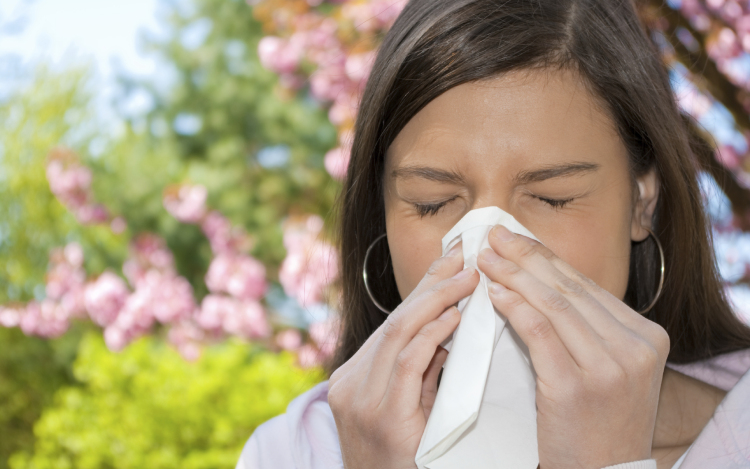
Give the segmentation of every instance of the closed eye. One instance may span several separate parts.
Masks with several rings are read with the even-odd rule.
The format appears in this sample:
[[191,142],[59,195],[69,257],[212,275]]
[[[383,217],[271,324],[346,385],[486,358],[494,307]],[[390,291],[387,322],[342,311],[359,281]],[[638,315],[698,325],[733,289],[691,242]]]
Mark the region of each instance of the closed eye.
[[[457,195],[452,198],[438,203],[430,204],[419,204],[415,203],[413,204],[420,218],[428,215],[432,216],[435,215],[446,205],[457,198]],[[564,208],[569,203],[576,199],[575,198],[563,199],[551,199],[537,196],[533,196],[543,202],[556,209]]]
[[574,200],[574,198],[566,199],[563,200],[559,199],[551,199],[535,196],[538,199],[556,209],[563,208],[567,204]]
[[430,204],[419,204],[415,203],[413,204],[420,218],[421,218],[427,215],[431,216],[436,214],[448,203],[456,199],[458,197],[456,195],[450,199],[438,203]]

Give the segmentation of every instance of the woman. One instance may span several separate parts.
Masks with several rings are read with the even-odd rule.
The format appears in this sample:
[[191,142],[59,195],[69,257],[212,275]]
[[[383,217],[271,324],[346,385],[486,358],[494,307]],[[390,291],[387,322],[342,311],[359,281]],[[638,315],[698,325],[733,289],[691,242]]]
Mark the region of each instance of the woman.
[[[537,434],[540,468],[598,468],[626,463],[631,467],[750,467],[750,412],[738,403],[750,399],[750,331],[733,314],[721,291],[696,178],[694,151],[706,151],[679,115],[660,56],[644,33],[629,0],[411,0],[389,32],[379,52],[360,106],[351,160],[341,202],[341,245],[343,265],[343,329],[331,379],[293,401],[287,413],[258,428],[243,452],[238,468],[273,467],[411,468],[438,385],[439,372],[448,352],[438,346],[457,326],[461,316],[453,305],[474,290],[479,278],[456,251],[441,258],[440,238],[468,211],[487,206],[500,206],[536,235],[543,245],[495,226],[477,265],[493,283],[491,299],[528,347],[537,376]],[[368,270],[370,295],[361,275]]]

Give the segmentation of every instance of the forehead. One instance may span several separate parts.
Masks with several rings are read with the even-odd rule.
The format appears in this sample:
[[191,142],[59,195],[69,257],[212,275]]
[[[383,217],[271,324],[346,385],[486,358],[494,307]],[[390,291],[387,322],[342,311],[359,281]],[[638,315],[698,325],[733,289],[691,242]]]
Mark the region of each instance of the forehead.
[[495,165],[527,166],[534,163],[553,164],[562,161],[594,159],[597,163],[606,163],[607,158],[624,158],[624,149],[614,123],[597,98],[590,93],[578,75],[570,71],[524,70],[512,72],[480,82],[471,82],[454,87],[433,100],[407,123],[389,148],[386,157],[386,167],[390,169],[404,164],[438,162],[462,172],[478,164],[486,170]]

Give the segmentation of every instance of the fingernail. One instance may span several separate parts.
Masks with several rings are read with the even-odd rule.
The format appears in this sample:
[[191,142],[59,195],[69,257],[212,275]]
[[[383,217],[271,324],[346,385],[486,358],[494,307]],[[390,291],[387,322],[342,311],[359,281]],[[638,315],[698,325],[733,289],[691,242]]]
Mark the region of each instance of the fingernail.
[[455,279],[464,279],[469,277],[474,273],[475,269],[472,267],[467,267],[455,275],[454,276]]
[[506,242],[511,241],[516,238],[516,235],[510,231],[505,227],[501,225],[496,225],[493,229],[493,235],[501,241]]
[[439,317],[440,320],[447,320],[451,318],[454,314],[458,312],[457,308],[451,307],[443,312]]
[[462,251],[462,246],[459,244],[457,244],[451,248],[448,252],[446,256],[454,256],[458,254],[458,253]]
[[501,285],[497,283],[491,281],[489,286],[489,290],[491,294],[496,295],[498,295],[507,289]]
[[480,256],[482,259],[484,261],[491,264],[496,262],[501,259],[500,258],[491,248],[485,248],[480,252]]

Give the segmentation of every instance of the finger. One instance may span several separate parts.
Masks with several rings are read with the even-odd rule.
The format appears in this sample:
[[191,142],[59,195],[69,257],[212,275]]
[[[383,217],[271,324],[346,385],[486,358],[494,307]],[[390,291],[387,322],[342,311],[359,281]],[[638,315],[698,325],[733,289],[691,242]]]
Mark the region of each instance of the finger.
[[381,387],[382,391],[387,384],[399,353],[406,347],[425,325],[434,320],[449,308],[472,293],[478,284],[479,276],[475,269],[467,268],[450,278],[438,283],[417,297],[407,305],[391,314],[384,325],[380,335],[367,352],[368,359],[372,362],[367,374],[366,381],[368,387]]
[[548,318],[563,343],[579,364],[585,363],[593,357],[597,356],[604,346],[604,340],[585,319],[581,314],[564,295],[545,284],[527,271],[510,260],[502,258],[489,249],[484,249],[478,259],[478,266],[487,276],[491,280],[517,293],[533,308]]
[[425,419],[429,418],[436,397],[438,386],[438,379],[448,355],[448,351],[439,345],[427,369],[424,374],[422,382],[421,401],[423,410],[425,414]]
[[462,242],[459,242],[448,251],[445,255],[438,258],[434,261],[418,284],[414,289],[402,303],[405,307],[412,300],[431,288],[439,282],[449,278],[456,274],[464,268],[464,263],[462,247]]
[[437,318],[424,325],[405,347],[400,352],[394,361],[387,389],[381,405],[387,406],[388,408],[399,407],[406,410],[418,409],[421,399],[424,376],[441,342],[447,338],[458,326],[460,319],[460,313],[456,307],[450,307]]
[[552,261],[558,257],[550,250],[543,248],[541,244],[522,236],[511,233],[503,226],[497,226],[492,230],[488,239],[491,246],[498,255],[513,262],[564,296],[601,337],[609,339],[622,335],[624,331],[624,327],[622,323],[575,279],[560,271]]
[[[463,266],[462,244],[460,241],[447,253],[434,261],[420,282],[414,290],[389,316],[399,313],[397,312],[406,307],[414,297],[419,295],[439,282],[449,278],[462,270]],[[373,343],[377,341],[382,332],[387,320],[376,329],[351,358],[336,370],[335,374],[330,377],[334,379],[344,375],[360,361],[368,352]]]
[[526,243],[533,245],[544,256],[563,274],[580,285],[595,299],[614,316],[613,317],[626,327],[637,333],[659,334],[659,331],[654,331],[653,328],[654,323],[633,310],[625,304],[618,298],[575,269],[569,264],[554,254],[550,249],[538,242],[525,237],[522,237]]
[[[519,256],[529,267],[541,279],[565,295],[568,299],[603,338],[609,342],[611,347],[625,352],[634,350],[641,346],[644,339],[660,353],[669,353],[669,339],[663,328],[634,311],[619,299],[555,255],[550,249],[538,242],[524,236],[517,236],[515,241],[503,242],[490,235],[490,244],[501,252],[504,244],[511,244],[515,242],[526,245],[526,254]],[[524,246],[516,248],[518,252],[524,252]]]
[[492,304],[503,314],[529,350],[529,354],[539,379],[547,383],[562,382],[563,379],[568,379],[578,366],[574,358],[563,343],[549,319],[534,308],[519,294],[495,282],[490,282],[489,294]]

